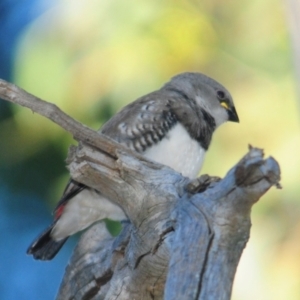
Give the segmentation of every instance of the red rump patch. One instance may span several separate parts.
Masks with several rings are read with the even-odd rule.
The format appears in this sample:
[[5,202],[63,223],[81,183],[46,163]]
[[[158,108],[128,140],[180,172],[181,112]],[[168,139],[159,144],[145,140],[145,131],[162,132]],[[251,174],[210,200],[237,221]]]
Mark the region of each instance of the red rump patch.
[[62,214],[65,207],[65,205],[61,204],[63,205],[61,205],[58,207],[57,208],[55,211],[55,220],[57,220]]

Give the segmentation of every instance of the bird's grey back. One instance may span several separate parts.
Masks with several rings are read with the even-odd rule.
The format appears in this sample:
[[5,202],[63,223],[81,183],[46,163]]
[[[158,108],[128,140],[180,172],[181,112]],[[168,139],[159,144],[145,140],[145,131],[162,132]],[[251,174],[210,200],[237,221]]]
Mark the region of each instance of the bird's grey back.
[[193,139],[197,140],[205,150],[207,149],[211,140],[212,134],[215,128],[215,123],[213,117],[208,114],[205,110],[198,106],[194,99],[181,90],[168,85],[166,85],[158,91],[153,92],[138,99],[125,107],[108,121],[99,131],[104,134],[134,150],[139,152],[143,152],[149,147],[159,142],[178,121],[185,127]]

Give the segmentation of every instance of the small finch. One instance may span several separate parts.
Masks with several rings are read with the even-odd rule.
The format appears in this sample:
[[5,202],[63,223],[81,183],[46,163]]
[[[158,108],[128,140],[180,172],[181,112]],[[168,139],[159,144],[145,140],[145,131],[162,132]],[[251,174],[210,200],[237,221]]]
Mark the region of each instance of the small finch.
[[[168,166],[190,178],[196,178],[202,166],[205,154],[209,147],[213,133],[216,128],[227,121],[240,122],[230,93],[218,82],[200,73],[183,73],[174,77],[160,89],[138,99],[125,107],[100,128],[99,132],[154,161]],[[86,228],[97,221],[107,218],[118,220],[126,219],[123,210],[112,201],[105,198],[100,192],[90,188],[71,179],[67,185],[63,194],[54,212],[54,221],[28,248],[27,253],[32,254],[35,259],[50,260],[56,255],[69,236]]]

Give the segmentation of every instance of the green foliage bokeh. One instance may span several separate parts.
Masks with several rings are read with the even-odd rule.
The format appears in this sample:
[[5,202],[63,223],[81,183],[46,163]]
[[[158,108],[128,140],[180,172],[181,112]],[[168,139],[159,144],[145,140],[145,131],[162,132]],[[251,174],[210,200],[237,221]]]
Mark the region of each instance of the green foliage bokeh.
[[[203,1],[147,1],[143,0],[117,1],[70,1],[63,1],[36,20],[27,28],[19,42],[15,62],[14,77],[17,84],[36,96],[54,103],[70,115],[91,127],[96,129],[121,107],[142,95],[158,88],[172,76],[182,71],[197,71],[202,72],[220,81],[231,91],[241,120],[240,124],[226,124],[217,131],[202,172],[221,176],[246,153],[248,144],[264,148],[267,155],[272,154],[281,164],[283,191],[272,189],[254,208],[251,238],[241,262],[235,283],[233,299],[298,299],[300,292],[300,217],[299,198],[300,188],[298,183],[300,162],[299,117],[287,22],[282,4],[279,0],[253,1],[248,0],[236,1],[207,0]],[[16,190],[34,192],[42,196],[52,208],[59,197],[68,176],[64,163],[68,146],[73,142],[71,137],[56,125],[24,108],[13,106],[13,117],[0,122],[0,137],[2,144],[0,163],[6,171],[7,179]]]

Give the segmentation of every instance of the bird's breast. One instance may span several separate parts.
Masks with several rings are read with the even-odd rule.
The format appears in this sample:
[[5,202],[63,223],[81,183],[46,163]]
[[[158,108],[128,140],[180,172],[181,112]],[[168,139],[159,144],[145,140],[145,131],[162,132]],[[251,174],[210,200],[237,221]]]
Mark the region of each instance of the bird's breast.
[[205,151],[197,141],[191,138],[185,127],[178,122],[160,142],[152,146],[146,150],[143,154],[148,158],[153,160],[157,162],[168,166],[172,168],[176,171],[182,173],[182,175],[186,176],[190,178],[195,178],[198,174],[202,166],[204,158]]

